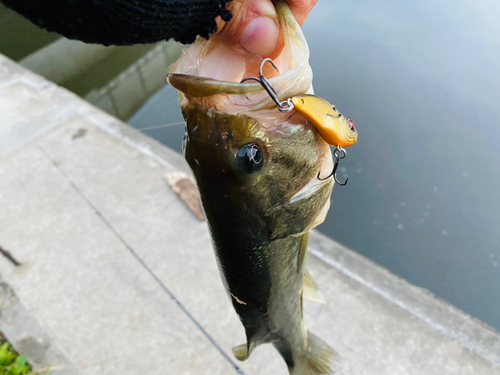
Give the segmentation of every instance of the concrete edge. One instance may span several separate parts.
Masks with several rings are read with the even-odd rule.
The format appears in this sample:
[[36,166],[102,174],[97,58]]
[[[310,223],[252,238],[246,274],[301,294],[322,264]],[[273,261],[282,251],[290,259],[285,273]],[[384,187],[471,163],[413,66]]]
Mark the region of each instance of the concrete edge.
[[500,333],[491,327],[436,296],[426,289],[415,286],[367,258],[314,230],[311,234],[309,242],[309,253],[354,280],[367,287],[387,300],[421,320],[445,336],[455,341],[485,359],[495,367],[500,367]]
[[12,345],[21,353],[26,353],[29,361],[35,371],[43,371],[49,368],[59,374],[70,375],[81,375],[82,373],[72,362],[69,357],[54,339],[50,333],[36,320],[19,300],[11,287],[0,279],[0,329]]

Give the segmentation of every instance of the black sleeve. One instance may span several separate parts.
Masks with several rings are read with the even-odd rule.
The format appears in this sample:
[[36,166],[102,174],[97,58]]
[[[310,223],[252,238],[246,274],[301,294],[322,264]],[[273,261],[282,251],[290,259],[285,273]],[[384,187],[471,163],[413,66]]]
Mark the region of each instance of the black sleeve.
[[217,31],[215,19],[218,15],[225,21],[229,21],[233,16],[225,7],[230,0],[0,0],[5,4],[40,27],[60,34],[71,39],[75,39],[88,43],[96,43],[106,45],[127,45],[145,43],[152,43],[173,38],[181,43],[192,43],[198,34],[208,39],[208,34]]

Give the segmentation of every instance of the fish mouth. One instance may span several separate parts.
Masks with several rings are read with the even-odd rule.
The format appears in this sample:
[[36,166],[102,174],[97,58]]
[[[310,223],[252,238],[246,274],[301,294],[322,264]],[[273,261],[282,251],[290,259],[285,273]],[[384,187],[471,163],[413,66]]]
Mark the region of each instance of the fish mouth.
[[[258,66],[263,59],[258,56],[239,52],[237,46],[232,51],[221,43],[217,37],[213,37],[208,40],[200,38],[192,45],[183,50],[181,57],[169,67],[167,79],[169,84],[184,94],[193,98],[204,98],[216,95],[231,95],[244,97],[246,103],[241,105],[252,105],[253,109],[271,108],[274,103],[260,83],[255,82],[241,83],[244,78],[259,76]],[[278,93],[279,100],[285,100],[294,95],[311,92],[312,72],[309,63],[309,49],[301,29],[285,1],[276,1],[275,6],[278,15],[279,27],[282,36],[283,44],[278,56],[273,58],[280,74],[268,79],[270,83]],[[274,74],[270,63],[264,74]]]

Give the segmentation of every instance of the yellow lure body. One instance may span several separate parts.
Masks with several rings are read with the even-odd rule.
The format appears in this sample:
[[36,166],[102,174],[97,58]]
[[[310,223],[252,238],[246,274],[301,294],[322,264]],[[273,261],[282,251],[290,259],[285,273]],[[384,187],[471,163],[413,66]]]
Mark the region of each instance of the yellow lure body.
[[335,146],[347,147],[352,145],[357,142],[358,134],[353,122],[344,116],[327,101],[319,97],[312,95],[301,95],[290,98],[295,110],[303,116],[316,127],[323,139],[330,145]]

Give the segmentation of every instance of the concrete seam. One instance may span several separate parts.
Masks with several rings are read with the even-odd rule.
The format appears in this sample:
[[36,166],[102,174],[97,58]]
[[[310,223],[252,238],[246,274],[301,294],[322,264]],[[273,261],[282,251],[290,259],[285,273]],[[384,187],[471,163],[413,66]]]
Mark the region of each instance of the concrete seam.
[[157,283],[170,297],[183,312],[198,328],[202,333],[220,353],[234,368],[239,375],[245,375],[243,371],[240,368],[217,343],[211,336],[181,302],[175,296],[169,289],[136,252],[126,241],[121,235],[102,214],[83,192],[58,164],[42,146],[39,146],[41,150],[58,171],[70,184],[80,196],[103,222],[115,235],[123,244],[127,249]]

